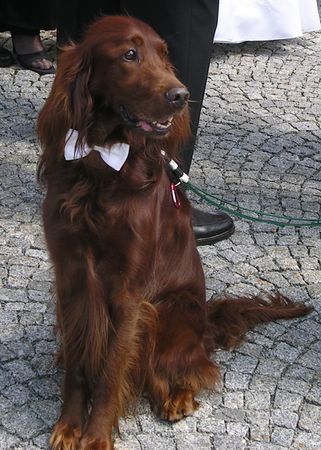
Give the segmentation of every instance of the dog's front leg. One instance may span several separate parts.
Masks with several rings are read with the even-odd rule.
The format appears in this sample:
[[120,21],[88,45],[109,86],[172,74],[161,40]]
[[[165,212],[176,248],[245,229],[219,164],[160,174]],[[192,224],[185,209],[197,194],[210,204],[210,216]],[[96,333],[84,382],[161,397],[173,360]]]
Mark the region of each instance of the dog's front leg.
[[112,430],[114,426],[118,427],[118,420],[127,405],[126,405],[134,389],[129,380],[130,371],[135,365],[137,361],[139,350],[139,306],[131,293],[130,297],[124,294],[121,299],[117,298],[113,300],[114,305],[112,319],[113,326],[109,338],[108,351],[102,372],[94,388],[92,398],[92,410],[88,420],[86,429],[80,443],[81,450],[109,450],[113,449],[112,437]]
[[63,392],[63,405],[61,415],[54,428],[50,440],[50,445],[53,450],[75,450],[79,448],[79,442],[83,432],[88,413],[88,406],[93,383],[95,378],[100,372],[102,355],[106,354],[108,326],[108,315],[106,311],[102,289],[93,269],[93,259],[89,251],[83,253],[80,257],[67,247],[66,258],[55,258],[57,297],[57,312],[58,324],[62,338],[62,358],[65,369]]
[[[81,364],[81,354],[86,350],[80,345],[78,337],[82,330],[82,324],[77,309],[79,297],[77,296],[66,301],[67,295],[61,288],[58,296],[59,300],[58,311],[59,324],[62,334],[62,350],[60,356],[65,370],[63,386],[62,392],[63,396],[63,404],[60,417],[53,429],[50,439],[50,447],[54,450],[74,450],[78,449],[80,439],[83,432],[83,428],[86,421],[88,409],[88,380],[85,375],[84,368]],[[75,325],[71,329],[71,324]]]
[[85,381],[78,368],[74,368],[66,364],[66,371],[64,380],[63,395],[64,401],[61,415],[52,432],[50,440],[50,447],[55,450],[65,450],[63,449],[73,450],[77,449],[82,432],[83,425],[86,419],[87,401],[85,393]]

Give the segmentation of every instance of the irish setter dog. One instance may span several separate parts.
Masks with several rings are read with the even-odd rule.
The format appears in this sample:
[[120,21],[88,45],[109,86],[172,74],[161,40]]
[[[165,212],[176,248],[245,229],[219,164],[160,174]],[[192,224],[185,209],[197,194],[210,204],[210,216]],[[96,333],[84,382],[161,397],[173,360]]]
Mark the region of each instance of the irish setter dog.
[[177,78],[167,56],[166,44],[147,24],[129,17],[114,16],[103,18],[90,26],[83,41],[78,45],[70,45],[62,51],[51,93],[39,116],[38,131],[43,150],[39,165],[39,177],[48,186],[43,208],[44,229],[51,258],[55,268],[58,324],[62,337],[62,359],[65,369],[62,412],[49,440],[53,450],[109,450],[113,448],[112,429],[117,427],[119,418],[142,390],[146,391],[154,411],[164,419],[176,421],[192,413],[198,405],[194,398],[201,389],[214,387],[219,377],[219,369],[209,356],[218,347],[228,349],[238,344],[248,329],[259,323],[279,318],[290,318],[306,314],[310,308],[295,304],[280,295],[267,298],[221,298],[206,302],[204,276],[191,224],[190,204],[183,190],[176,192],[180,202],[173,202],[170,187],[176,182],[161,152],[164,148],[169,158],[177,158],[179,149],[189,135],[188,90]]

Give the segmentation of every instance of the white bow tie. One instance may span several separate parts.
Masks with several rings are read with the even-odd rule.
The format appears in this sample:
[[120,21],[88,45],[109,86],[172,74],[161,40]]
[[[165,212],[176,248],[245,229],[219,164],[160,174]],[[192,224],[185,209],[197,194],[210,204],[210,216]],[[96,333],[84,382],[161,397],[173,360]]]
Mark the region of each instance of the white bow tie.
[[87,143],[80,149],[76,145],[78,134],[77,130],[70,129],[67,133],[65,142],[64,155],[66,160],[72,160],[79,159],[86,156],[93,150],[98,151],[101,157],[105,163],[117,171],[119,171],[122,167],[126,161],[129,153],[129,145],[125,143],[116,143],[112,145],[104,147],[97,146],[89,147]]

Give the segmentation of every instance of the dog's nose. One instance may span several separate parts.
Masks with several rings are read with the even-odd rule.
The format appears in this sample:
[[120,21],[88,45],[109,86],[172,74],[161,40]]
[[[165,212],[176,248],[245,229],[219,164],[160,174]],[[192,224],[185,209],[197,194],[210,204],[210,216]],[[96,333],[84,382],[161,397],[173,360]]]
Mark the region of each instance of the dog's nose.
[[187,101],[189,97],[189,93],[187,89],[182,87],[178,87],[180,88],[173,88],[166,92],[165,95],[166,98],[169,103],[178,108],[180,108],[184,106],[184,105]]

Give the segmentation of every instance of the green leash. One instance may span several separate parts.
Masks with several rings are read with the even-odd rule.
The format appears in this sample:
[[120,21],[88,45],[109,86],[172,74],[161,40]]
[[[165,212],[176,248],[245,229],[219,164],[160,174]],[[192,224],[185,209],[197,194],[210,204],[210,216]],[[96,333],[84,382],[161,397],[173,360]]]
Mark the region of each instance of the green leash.
[[266,212],[249,209],[244,207],[241,207],[200,189],[188,181],[186,184],[186,188],[193,192],[209,204],[234,216],[251,221],[275,225],[281,227],[286,227],[290,226],[299,227],[321,227],[321,219],[307,219],[289,216],[265,213]]
[[218,209],[222,210],[234,216],[251,221],[275,225],[281,227],[287,227],[291,226],[298,227],[321,227],[321,219],[307,219],[282,215],[280,215],[254,210],[239,206],[203,190],[195,186],[190,182],[187,174],[183,172],[176,162],[168,157],[163,149],[161,153],[168,163],[171,169],[180,182],[184,183],[187,189],[193,192],[204,201]]

